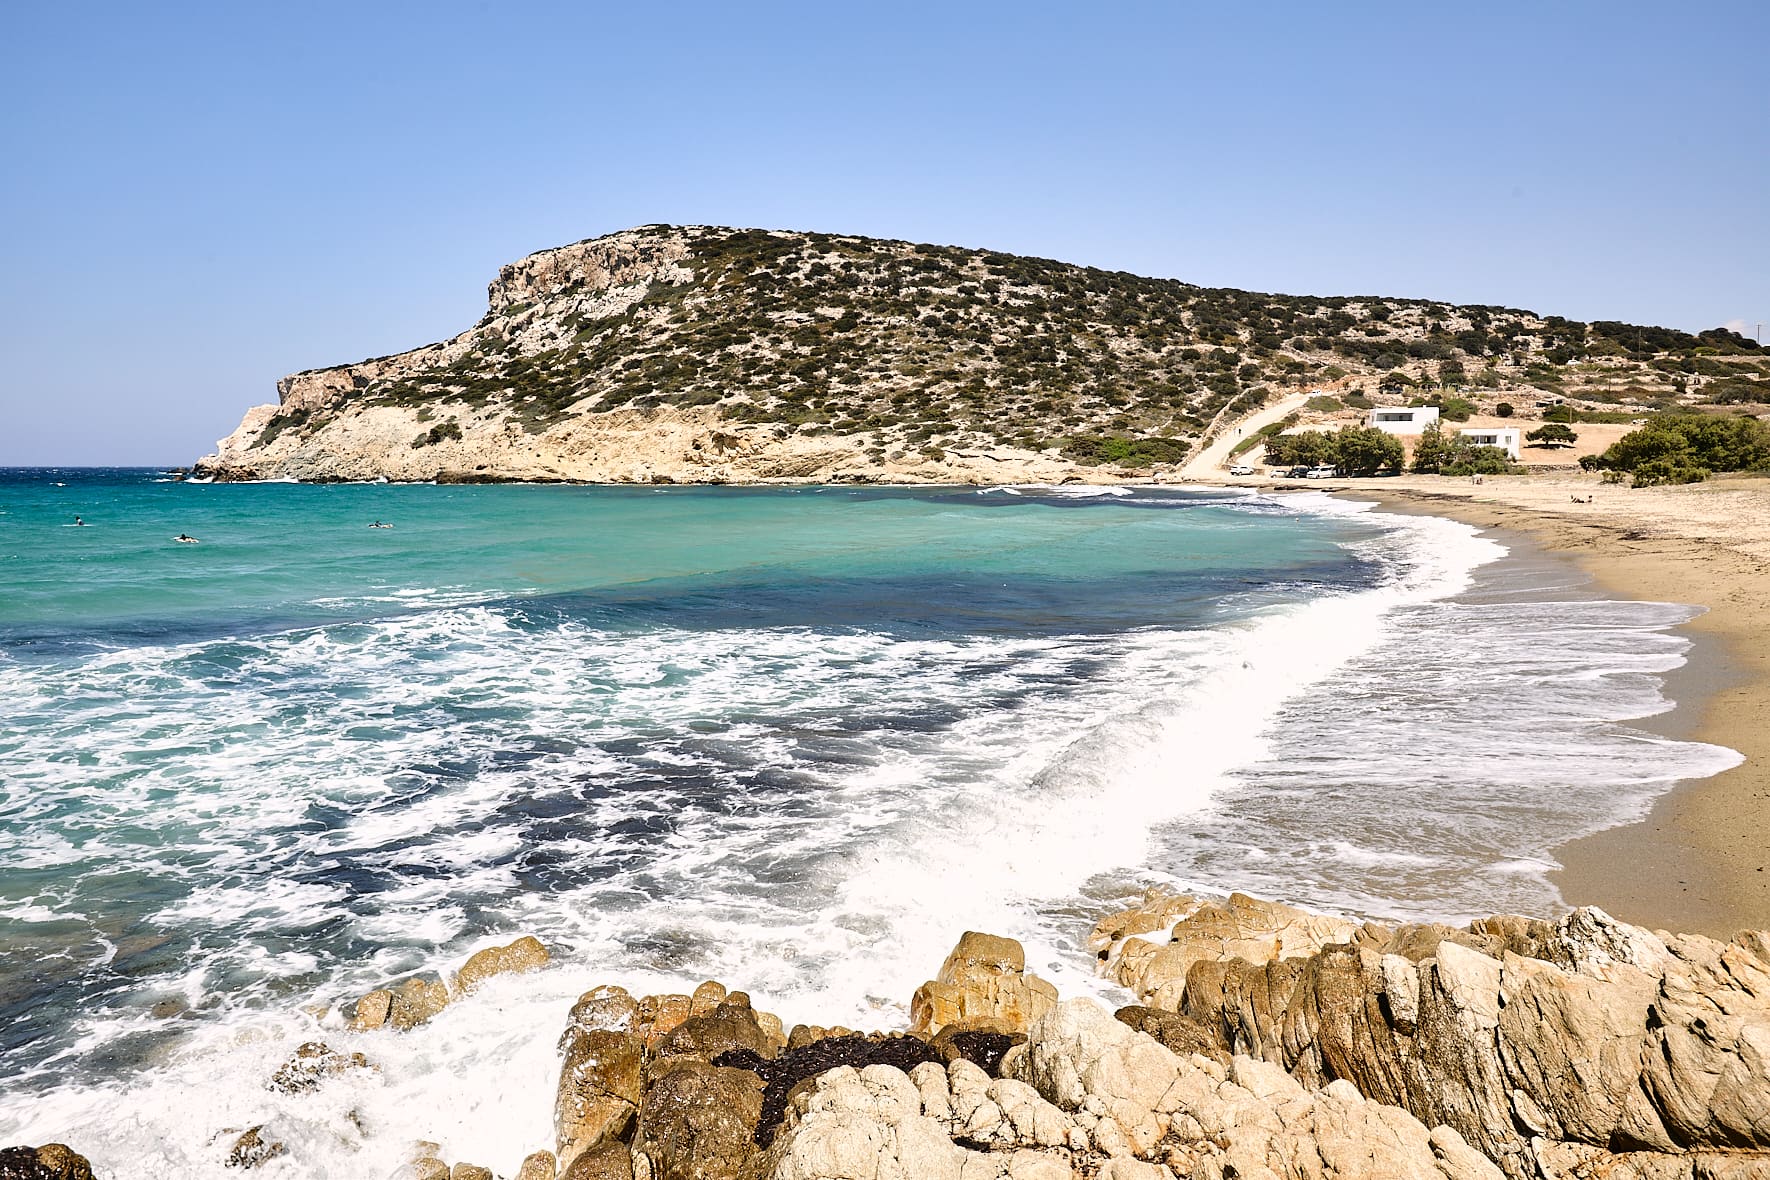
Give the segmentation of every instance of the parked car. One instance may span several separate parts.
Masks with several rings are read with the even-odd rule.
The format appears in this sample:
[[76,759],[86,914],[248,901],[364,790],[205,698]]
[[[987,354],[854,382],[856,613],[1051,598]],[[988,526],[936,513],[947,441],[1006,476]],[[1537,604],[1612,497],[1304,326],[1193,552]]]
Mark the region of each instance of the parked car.
[[1233,476],[1250,476],[1256,474],[1255,469],[1247,465],[1235,465],[1230,468],[1230,474]]
[[1302,478],[1307,477],[1311,469],[1309,466],[1296,466],[1283,473],[1286,478]]
[[1310,467],[1305,473],[1304,478],[1313,479],[1330,479],[1338,477],[1338,472],[1336,467],[1329,465]]

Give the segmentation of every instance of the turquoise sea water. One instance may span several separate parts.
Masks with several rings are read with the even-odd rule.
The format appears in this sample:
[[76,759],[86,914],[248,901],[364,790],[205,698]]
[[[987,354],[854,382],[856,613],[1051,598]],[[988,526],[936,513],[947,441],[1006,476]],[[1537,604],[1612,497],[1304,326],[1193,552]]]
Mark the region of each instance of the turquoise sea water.
[[[155,471],[0,471],[0,1049],[11,1073],[0,1101],[0,1140],[72,1139],[145,1175],[224,1175],[212,1139],[223,1127],[274,1120],[292,1149],[280,1175],[384,1175],[416,1136],[503,1168],[548,1139],[553,1040],[572,995],[599,981],[674,987],[717,976],[793,1019],[889,1026],[964,928],[1008,932],[1068,991],[1095,988],[1077,944],[1095,914],[1143,884],[1250,890],[1316,905],[1421,918],[1557,906],[1543,873],[1558,841],[1618,821],[1677,778],[1720,769],[1730,752],[1650,737],[1625,723],[1664,707],[1656,675],[1681,660],[1683,607],[1599,600],[1553,564],[1519,564],[1460,524],[1373,514],[1311,494],[1280,498],[1144,489],[746,489],[180,484]],[[394,1043],[342,1032],[337,1001],[523,931],[555,947],[558,966]],[[325,1099],[290,1107],[261,1084],[279,1055],[314,1035],[360,1046],[388,1068]],[[78,1126],[102,1109],[107,1133],[96,1145]]]

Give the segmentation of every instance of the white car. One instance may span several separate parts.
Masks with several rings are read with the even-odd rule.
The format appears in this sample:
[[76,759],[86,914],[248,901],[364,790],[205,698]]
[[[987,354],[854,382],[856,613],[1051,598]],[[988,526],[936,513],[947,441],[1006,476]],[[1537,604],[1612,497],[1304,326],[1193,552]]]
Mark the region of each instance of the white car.
[[1304,478],[1311,479],[1332,479],[1338,477],[1337,467],[1326,465],[1313,467],[1305,474]]
[[1229,468],[1229,473],[1233,476],[1250,476],[1255,474],[1255,468],[1245,465],[1236,465]]

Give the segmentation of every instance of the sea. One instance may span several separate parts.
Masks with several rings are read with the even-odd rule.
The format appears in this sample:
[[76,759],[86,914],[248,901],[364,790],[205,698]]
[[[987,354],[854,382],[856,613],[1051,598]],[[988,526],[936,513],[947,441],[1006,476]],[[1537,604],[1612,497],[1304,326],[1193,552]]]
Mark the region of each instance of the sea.
[[[1461,921],[1489,912],[1560,913],[1553,849],[1572,838],[1637,818],[1671,785],[1737,764],[1734,751],[1660,735],[1642,722],[1669,709],[1662,676],[1684,662],[1691,606],[1607,599],[1569,565],[1438,518],[1383,513],[1325,495],[1137,487],[662,487],[196,484],[156,469],[0,469],[0,1144],[66,1141],[118,1176],[224,1177],[232,1139],[255,1125],[287,1148],[254,1174],[277,1178],[390,1176],[420,1139],[507,1176],[527,1152],[551,1146],[558,1036],[573,998],[599,982],[669,992],[717,978],[792,1023],[903,1028],[910,996],[968,928],[1022,939],[1031,967],[1068,993],[1127,999],[1093,974],[1084,943],[1093,921],[1154,885],[1217,895],[1234,890],[1354,916]],[[344,1006],[365,990],[532,933],[554,954],[545,971],[500,979],[410,1033],[347,1031]],[[266,1087],[275,1066],[311,1039],[374,1063],[299,1096]]]

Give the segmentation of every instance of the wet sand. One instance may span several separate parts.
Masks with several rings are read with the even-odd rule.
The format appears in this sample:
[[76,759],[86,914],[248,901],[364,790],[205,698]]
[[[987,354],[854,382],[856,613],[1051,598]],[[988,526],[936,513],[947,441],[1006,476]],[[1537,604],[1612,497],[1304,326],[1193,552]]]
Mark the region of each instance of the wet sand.
[[1770,929],[1770,479],[1725,479],[1683,488],[1636,489],[1600,485],[1594,476],[1489,477],[1478,486],[1465,479],[1421,476],[1338,482],[1333,487],[1352,499],[1375,500],[1388,509],[1445,515],[1485,529],[1514,530],[1545,549],[1569,554],[1608,592],[1635,600],[1692,603],[1708,609],[1684,629],[1694,642],[1686,666],[1668,677],[1667,694],[1681,705],[1673,714],[1640,725],[1737,749],[1747,761],[1719,776],[1683,783],[1659,800],[1645,819],[1571,842],[1555,852],[1564,867],[1552,877],[1570,905],[1594,904],[1627,921],[1654,928],[1727,936],[1742,928]]

